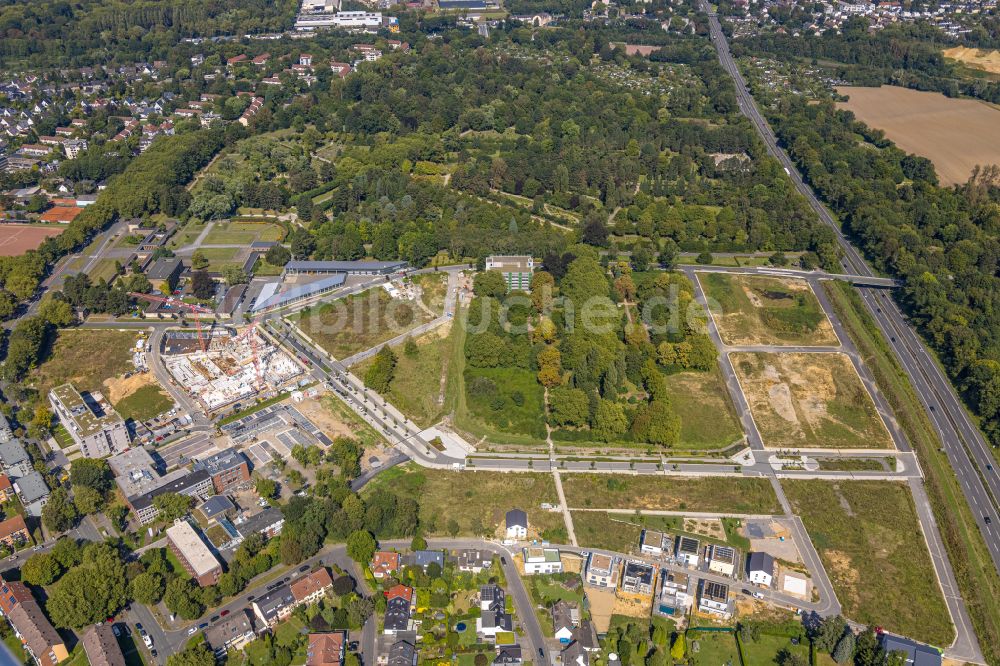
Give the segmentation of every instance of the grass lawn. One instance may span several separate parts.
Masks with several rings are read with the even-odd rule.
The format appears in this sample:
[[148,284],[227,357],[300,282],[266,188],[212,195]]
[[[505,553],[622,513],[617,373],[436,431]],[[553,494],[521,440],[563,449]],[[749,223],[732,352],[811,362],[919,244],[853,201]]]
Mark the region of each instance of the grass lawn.
[[[532,372],[513,369],[519,373],[517,390],[525,397],[525,403],[517,413],[518,427],[524,428],[524,432],[519,432],[515,428],[499,429],[488,420],[481,419],[475,412],[474,408],[485,409],[492,417],[494,413],[489,405],[473,404],[466,391],[466,362],[464,351],[467,329],[465,324],[467,312],[464,308],[457,311],[452,329],[453,344],[447,370],[445,411],[453,414],[452,425],[473,441],[484,440],[492,442],[533,446],[545,446],[544,423],[542,419],[544,393]],[[505,396],[505,409],[509,410],[514,407],[510,394],[516,389],[508,384],[498,384]],[[524,407],[529,404],[529,393],[534,401],[535,411],[524,417]],[[469,370],[470,375],[489,372],[478,368]],[[523,423],[525,418],[534,422]]]
[[256,262],[252,270],[255,276],[276,276],[281,274],[283,270],[283,266],[274,266],[268,262],[261,256]]
[[883,626],[888,630],[939,646],[948,646],[955,635],[916,515],[911,494],[907,485],[887,482],[857,481],[834,482],[789,480],[781,482],[796,513],[800,515],[830,577],[846,616],[861,623]]
[[611,550],[618,552],[629,553],[637,548],[641,533],[643,528],[629,521],[630,516],[588,511],[573,511],[572,515],[574,530],[580,547]]
[[422,309],[408,301],[393,299],[383,288],[375,288],[340,300],[324,303],[302,310],[294,321],[308,336],[336,358],[341,359],[374,347],[417,326],[430,321],[431,317]]
[[186,579],[192,578],[191,576],[170,548],[162,548],[164,554],[174,573],[175,573],[180,577]]
[[284,230],[282,226],[269,222],[234,221],[227,223],[217,223],[204,239],[203,244],[210,245],[235,244],[247,246],[254,241],[281,241],[284,236]]
[[242,248],[203,248],[199,250],[209,262],[208,271],[221,271],[224,266],[231,265],[237,265],[236,257],[240,252]]
[[848,357],[840,353],[733,353],[730,357],[758,428],[766,446],[773,448],[893,448],[892,440],[871,398]]
[[328,394],[321,398],[322,404],[341,421],[345,423],[351,428],[353,438],[360,442],[366,448],[377,446],[385,440],[365,421],[339,399]]
[[[743,432],[719,368],[715,367],[711,372],[682,372],[664,376],[670,392],[671,403],[681,420],[680,441],[675,448],[691,450],[717,449],[726,447],[743,438]],[[712,418],[705,418],[706,414],[711,414]]]
[[687,652],[689,656],[695,658],[698,666],[740,666],[740,660],[734,634],[726,631],[689,631],[686,635],[688,648]]
[[[469,412],[470,421],[478,421],[480,425],[496,431],[501,442],[504,433],[527,435],[542,441],[545,437],[544,414],[544,390],[537,380],[535,372],[518,368],[467,368],[464,377],[466,387],[478,377],[492,381],[498,389],[496,394],[503,399],[502,404],[492,397],[467,394],[466,398]],[[480,430],[473,425],[473,432]]]
[[91,269],[88,274],[92,282],[97,282],[102,279],[106,281],[110,281],[115,277],[116,271],[116,264],[114,259],[99,259]]
[[459,472],[421,468],[410,463],[383,472],[364,488],[366,494],[378,489],[383,489],[401,496],[415,499],[420,503],[419,519],[426,537],[449,535],[449,525],[453,519],[463,535],[498,532],[502,528],[505,514],[510,508],[522,508],[528,515],[529,533],[539,534],[546,530],[564,528],[562,514],[541,510],[538,505],[544,502],[559,504],[551,474],[533,473]]
[[742,666],[774,666],[777,662],[776,657],[783,649],[791,653],[800,655],[805,663],[809,663],[810,646],[807,640],[799,640],[797,645],[792,643],[792,639],[787,636],[780,636],[761,633],[757,641],[749,641],[743,642],[743,654],[745,658]]
[[83,642],[77,644],[73,651],[70,654],[68,660],[62,662],[63,666],[88,666],[90,662],[89,661],[82,643]]
[[52,432],[53,436],[59,445],[60,448],[66,448],[74,445],[74,441],[66,429],[61,423],[57,423]]
[[27,384],[38,390],[40,395],[46,395],[51,388],[71,381],[77,389],[83,391],[95,391],[103,389],[102,383],[106,378],[118,376],[133,368],[131,352],[138,337],[137,333],[132,331],[67,329],[60,331],[45,361],[29,374]]
[[[819,458],[817,461],[821,470],[842,471],[884,471],[885,467],[883,466],[881,458]],[[895,461],[891,459],[884,459],[888,460],[891,468],[895,468]]]
[[667,510],[683,510],[743,514],[779,514],[781,509],[770,483],[764,478],[740,478],[706,477],[696,478],[625,476],[574,473],[563,475],[562,482],[568,505],[574,508],[601,508]]
[[[415,340],[419,350],[414,357],[407,356],[400,345],[394,348],[398,360],[393,379],[386,397],[394,405],[421,427],[427,427],[440,421],[445,412],[443,397],[442,373],[446,373],[455,339],[450,333],[452,329],[449,324],[445,324]],[[353,367],[353,371],[359,376],[363,376],[368,367],[375,361],[372,357]]]
[[698,276],[709,300],[717,303],[722,313],[712,310],[723,340],[728,344],[837,345],[839,341],[808,282],[803,280],[753,275],[739,275],[720,273],[703,273]]
[[152,418],[172,408],[175,401],[157,384],[151,384],[139,388],[135,392],[116,403],[115,408],[123,418],[127,419],[131,418],[137,421],[144,421]]

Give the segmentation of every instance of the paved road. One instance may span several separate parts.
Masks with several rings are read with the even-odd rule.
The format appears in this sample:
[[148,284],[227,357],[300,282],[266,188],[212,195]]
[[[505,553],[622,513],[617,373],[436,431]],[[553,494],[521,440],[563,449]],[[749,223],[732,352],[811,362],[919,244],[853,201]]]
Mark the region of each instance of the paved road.
[[[995,498],[1000,496],[1000,479],[992,468],[993,459],[984,439],[962,406],[942,370],[932,359],[892,299],[885,294],[874,293],[872,289],[860,289],[861,296],[908,374],[932,420],[951,461],[996,565],[1000,572],[1000,534],[995,526],[985,524],[985,515],[995,514]],[[772,156],[782,164],[797,190],[803,195],[822,221],[833,230],[844,253],[844,273],[874,277],[875,273],[843,233],[840,227],[802,178],[795,165],[778,143],[776,137],[756,105],[733,58],[717,17],[704,0],[699,0],[700,9],[708,14],[710,34],[721,64],[733,80],[740,110],[749,118]],[[969,661],[984,662],[963,600],[952,592],[957,589],[952,568],[925,495],[915,496],[924,534],[934,556],[935,568],[956,628],[956,640],[948,651],[949,655]]]

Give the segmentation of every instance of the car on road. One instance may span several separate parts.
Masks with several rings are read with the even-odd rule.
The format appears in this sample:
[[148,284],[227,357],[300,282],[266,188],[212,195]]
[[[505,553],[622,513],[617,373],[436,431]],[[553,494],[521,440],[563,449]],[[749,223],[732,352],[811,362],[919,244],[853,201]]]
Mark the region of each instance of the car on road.
[[307,571],[310,567],[309,565],[304,565],[299,568],[299,573]]
[[992,465],[990,464],[986,464],[986,468],[988,471],[992,471],[993,469]]
[[990,516],[986,515],[988,516],[984,516],[984,521],[987,525],[991,524],[992,521]]
[[153,644],[153,641],[151,637],[147,634],[143,634],[142,639],[147,648],[152,648]]
[[247,600],[251,602],[256,598],[255,595],[249,595],[247,598]]
[[230,612],[227,608],[226,610],[223,610],[220,614],[221,617],[223,617],[227,616]]
[[501,559],[501,564],[504,566],[508,565],[507,564],[506,558],[503,556],[501,556],[500,561]]
[[155,649],[151,649],[150,652],[151,656],[155,658],[159,655]]
[[217,616],[212,616],[209,621],[211,623],[213,623],[219,620],[220,616],[216,615]]
[[134,626],[135,626],[136,630],[142,632],[143,630],[142,624],[138,622],[136,622]]
[[112,628],[114,636],[118,637],[121,635],[121,631],[119,627],[116,625],[112,625]]
[[188,630],[188,636],[190,636],[197,632],[198,628],[193,626]]
[[208,627],[208,623],[206,622],[207,623],[202,623],[198,625],[198,629],[203,629]]
[[540,658],[544,658],[544,652],[543,648],[538,648],[538,653]]

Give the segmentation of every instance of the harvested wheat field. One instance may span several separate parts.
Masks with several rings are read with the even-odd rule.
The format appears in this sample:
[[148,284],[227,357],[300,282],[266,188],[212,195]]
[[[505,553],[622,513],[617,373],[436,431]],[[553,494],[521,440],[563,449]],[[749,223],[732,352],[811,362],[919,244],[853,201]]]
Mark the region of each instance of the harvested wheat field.
[[765,445],[770,448],[826,448],[855,449],[892,448],[892,440],[871,398],[848,357],[839,353],[735,353],[730,356],[755,422]]
[[966,66],[992,73],[1000,74],[1000,51],[979,49],[960,46],[956,46],[943,51],[943,55],[947,58],[955,60]]
[[939,93],[918,91],[894,86],[883,86],[878,88],[860,87],[837,87],[838,92],[849,97],[849,101],[838,103],[838,107],[852,111],[858,119],[872,127],[880,129],[902,150],[926,157],[932,161],[942,185],[950,185],[966,182],[975,166],[1000,164],[1000,110],[976,100],[948,98]]

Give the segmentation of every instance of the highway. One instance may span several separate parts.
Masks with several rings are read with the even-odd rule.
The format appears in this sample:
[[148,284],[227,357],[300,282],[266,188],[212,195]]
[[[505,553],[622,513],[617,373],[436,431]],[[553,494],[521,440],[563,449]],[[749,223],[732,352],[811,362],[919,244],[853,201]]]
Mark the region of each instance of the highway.
[[[909,377],[935,428],[959,481],[996,566],[1000,572],[1000,532],[992,520],[996,513],[996,498],[1000,496],[1000,479],[993,467],[993,456],[985,440],[971,420],[946,376],[928,352],[894,301],[883,291],[859,287],[859,293]],[[740,110],[751,122],[763,140],[770,154],[782,164],[795,186],[824,223],[833,230],[843,251],[844,273],[874,277],[875,273],[843,233],[840,227],[807,184],[786,152],[778,145],[776,137],[755,103],[733,58],[717,17],[704,0],[699,0],[700,9],[708,15],[710,33],[721,64],[733,80]],[[953,649],[982,661],[964,605],[957,596],[957,585],[925,493],[919,491],[914,497],[928,543],[936,563],[940,581],[956,625],[957,639]]]

